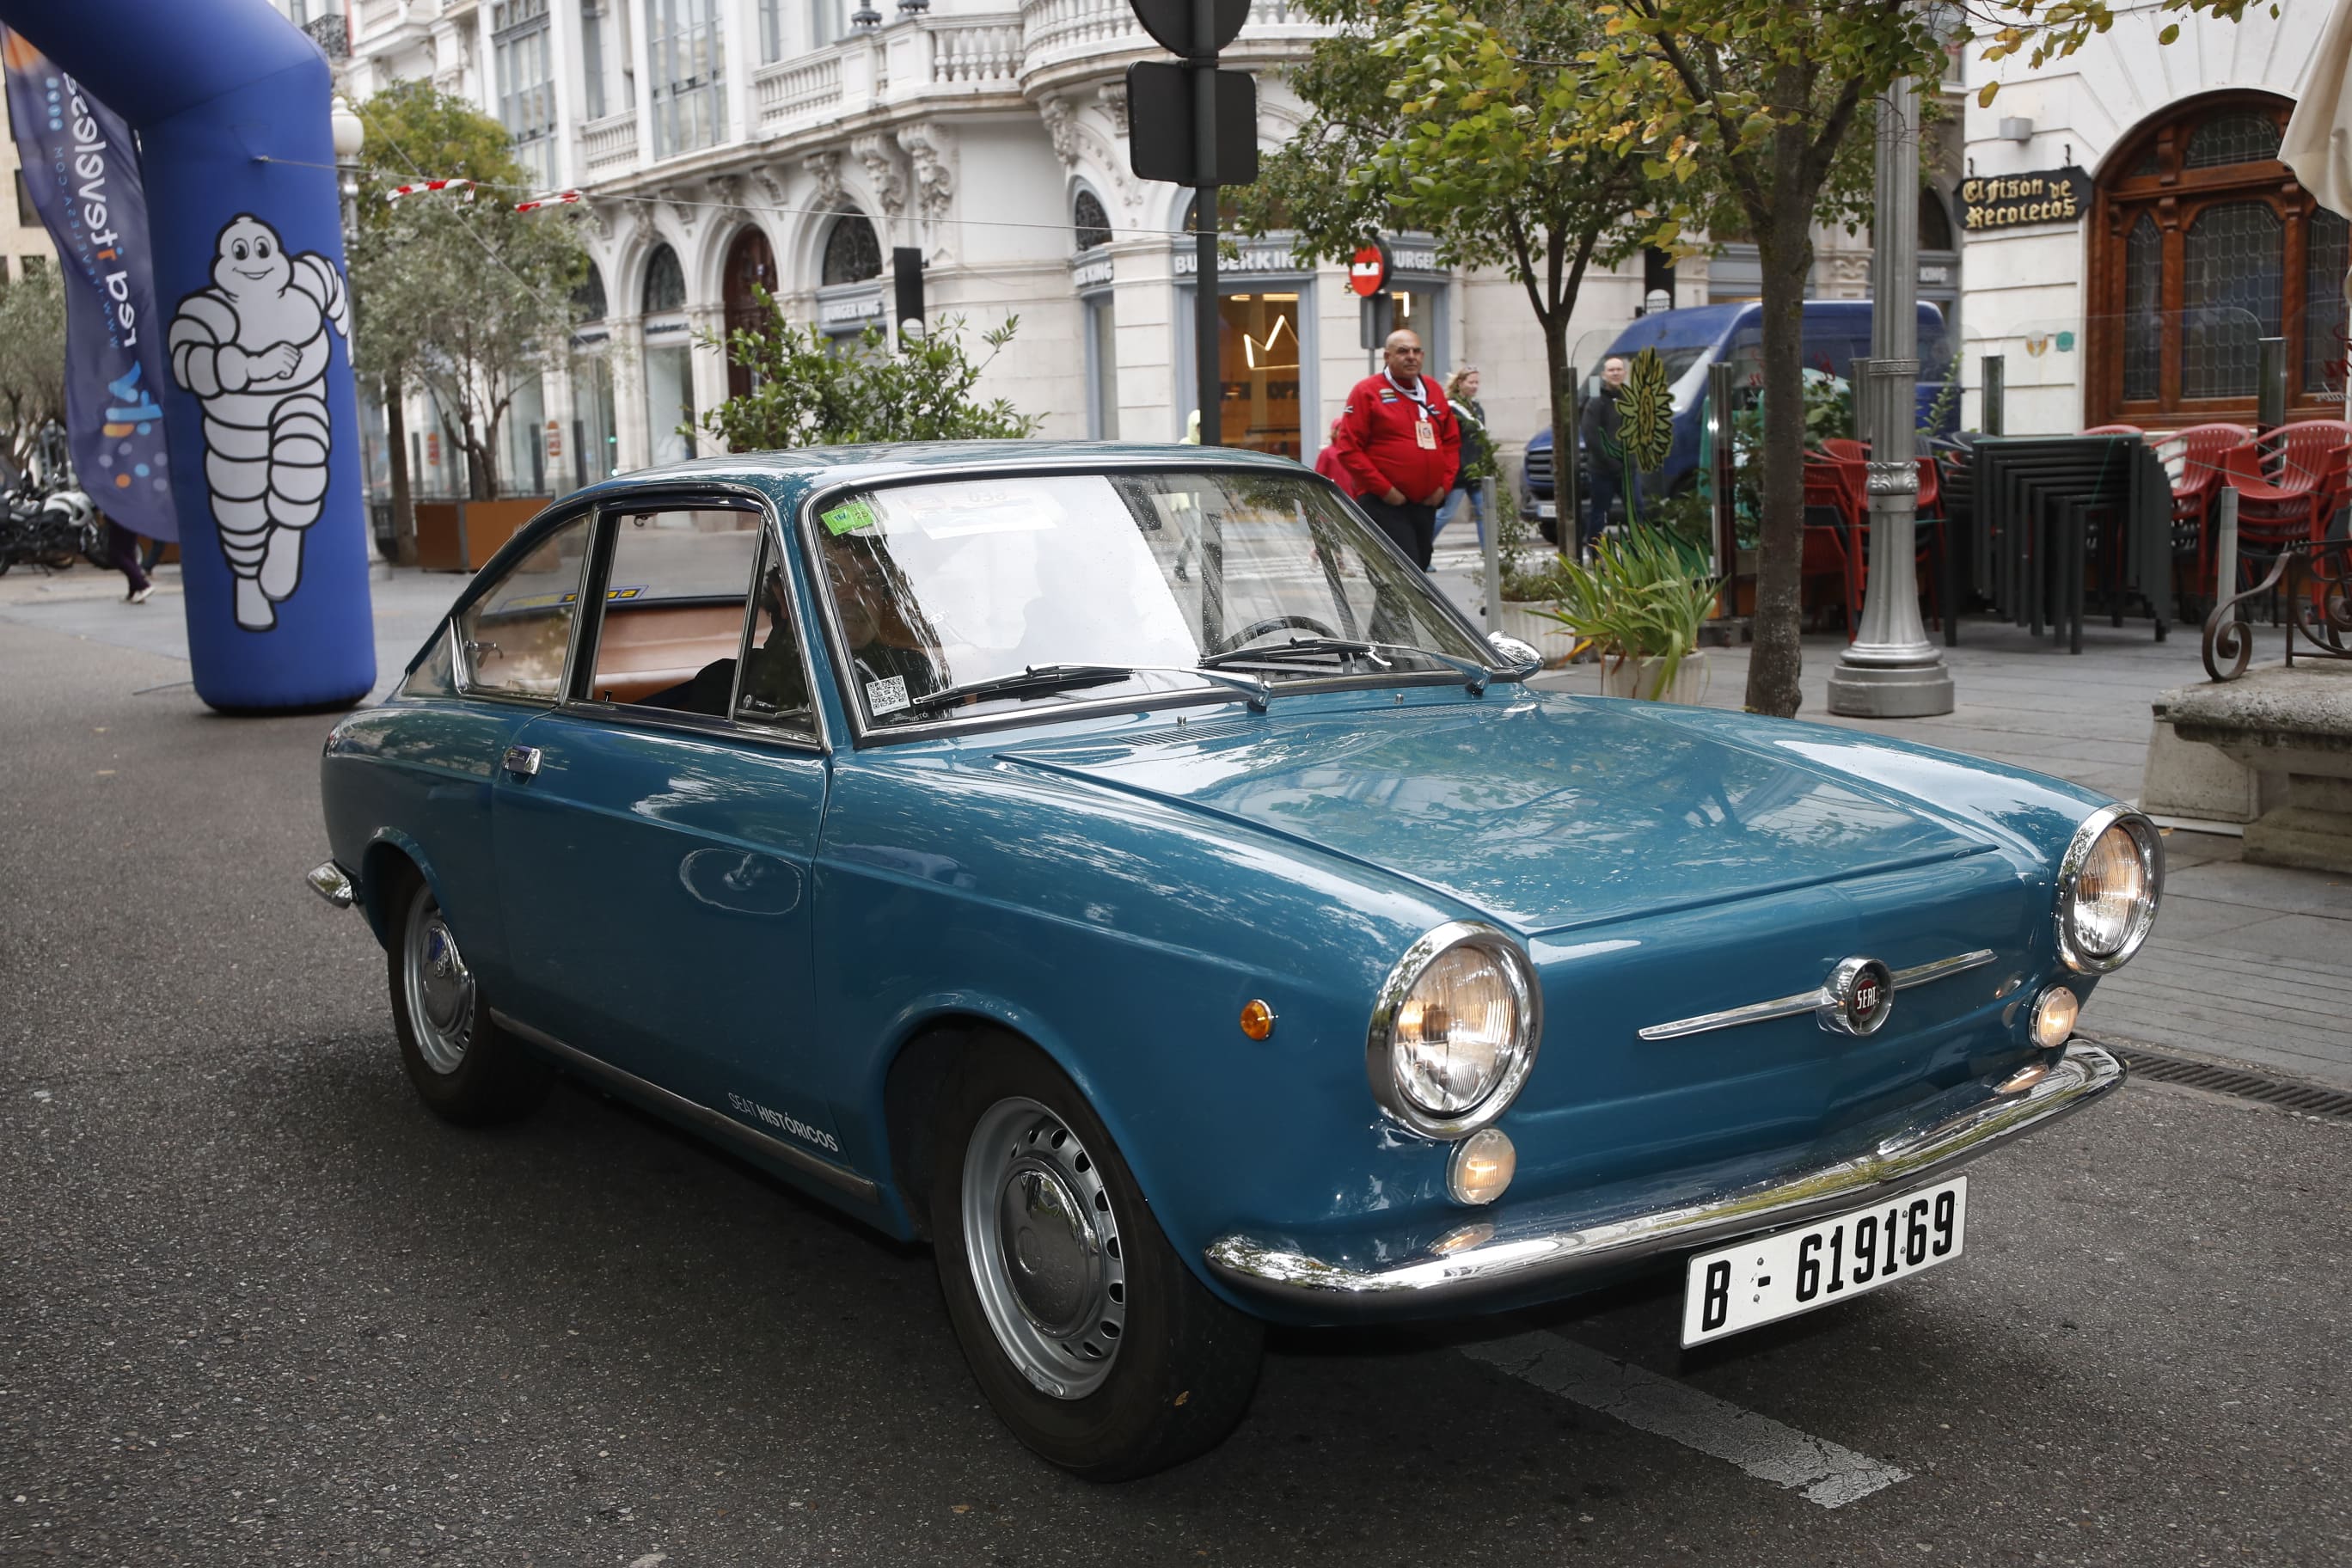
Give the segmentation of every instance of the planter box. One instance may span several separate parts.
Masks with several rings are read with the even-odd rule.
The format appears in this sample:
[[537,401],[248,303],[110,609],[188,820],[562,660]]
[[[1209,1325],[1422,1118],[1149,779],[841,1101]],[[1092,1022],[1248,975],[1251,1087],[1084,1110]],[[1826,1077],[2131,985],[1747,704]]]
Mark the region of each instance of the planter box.
[[1548,669],[1567,664],[1574,648],[1575,634],[1568,627],[1538,612],[1550,608],[1548,602],[1518,602],[1507,600],[1502,603],[1499,616],[1491,618],[1487,629],[1519,638],[1537,648]]
[[550,503],[550,497],[525,497],[494,500],[421,501],[415,504],[416,564],[427,570],[474,572],[479,569],[519,529]]
[[1707,688],[1710,673],[1706,654],[1701,650],[1685,656],[1677,668],[1672,689],[1661,692],[1659,688],[1665,663],[1664,658],[1620,659],[1605,655],[1601,661],[1603,696],[1648,699],[1694,706],[1702,702]]

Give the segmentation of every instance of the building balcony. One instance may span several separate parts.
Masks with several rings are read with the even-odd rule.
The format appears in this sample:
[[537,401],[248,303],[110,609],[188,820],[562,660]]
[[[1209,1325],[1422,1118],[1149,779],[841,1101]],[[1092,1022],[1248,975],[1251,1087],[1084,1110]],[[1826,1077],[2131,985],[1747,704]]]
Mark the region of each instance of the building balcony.
[[609,178],[635,168],[638,153],[638,117],[633,110],[583,123],[579,130],[579,167],[583,178]]

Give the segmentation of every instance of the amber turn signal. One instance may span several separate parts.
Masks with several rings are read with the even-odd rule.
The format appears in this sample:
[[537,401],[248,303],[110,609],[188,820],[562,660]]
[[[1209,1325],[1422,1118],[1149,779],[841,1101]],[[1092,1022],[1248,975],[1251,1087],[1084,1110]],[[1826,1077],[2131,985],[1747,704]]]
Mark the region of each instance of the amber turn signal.
[[1244,1005],[1240,1013],[1240,1027],[1244,1036],[1254,1041],[1264,1041],[1271,1036],[1276,1021],[1276,1015],[1268,1005],[1262,999],[1253,999]]
[[2063,985],[2053,985],[2043,992],[2037,1001],[2032,1016],[2032,1035],[2036,1046],[2052,1049],[2063,1046],[2071,1037],[2079,1015],[2080,1002],[2072,990]]

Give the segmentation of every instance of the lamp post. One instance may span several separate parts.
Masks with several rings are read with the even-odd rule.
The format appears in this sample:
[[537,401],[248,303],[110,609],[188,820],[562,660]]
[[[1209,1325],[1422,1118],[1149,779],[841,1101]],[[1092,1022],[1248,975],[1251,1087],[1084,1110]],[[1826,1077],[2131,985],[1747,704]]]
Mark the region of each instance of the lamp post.
[[1867,478],[1870,530],[1868,578],[1861,626],[1829,680],[1831,711],[1847,717],[1899,718],[1949,714],[1956,705],[1953,683],[1937,647],[1928,640],[1919,608],[1915,568],[1918,478],[1914,456],[1918,373],[1916,315],[1918,163],[1918,97],[1915,79],[1899,79],[1880,104],[1877,121],[1872,346],[1864,384],[1854,389],[1871,442]]

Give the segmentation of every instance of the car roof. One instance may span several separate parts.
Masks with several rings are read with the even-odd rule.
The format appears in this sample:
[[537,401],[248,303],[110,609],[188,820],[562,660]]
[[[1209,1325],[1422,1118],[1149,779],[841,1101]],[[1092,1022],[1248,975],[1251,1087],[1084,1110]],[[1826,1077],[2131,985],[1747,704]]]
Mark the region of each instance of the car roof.
[[792,481],[806,484],[871,483],[985,468],[1087,467],[1097,464],[1130,468],[1155,463],[1192,468],[1210,464],[1300,475],[1312,473],[1292,458],[1244,449],[1189,444],[1030,439],[874,444],[733,453],[635,470],[576,492],[566,500],[618,496],[669,483]]
[[[1761,326],[1761,302],[1752,301],[1679,308],[1639,317],[1620,332],[1606,353],[1610,354],[1629,353],[1646,347],[1685,347],[1715,344],[1737,328]],[[1809,324],[1822,325],[1835,322],[1867,323],[1874,305],[1871,300],[1807,300],[1802,303],[1802,314]],[[1920,300],[1916,306],[1922,320],[1943,321],[1942,310],[1933,301]]]

